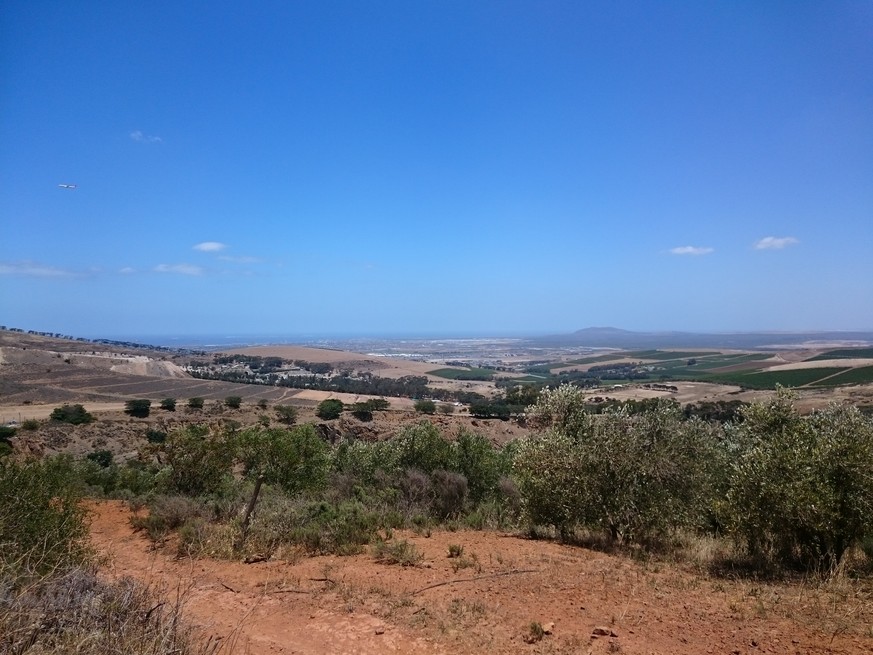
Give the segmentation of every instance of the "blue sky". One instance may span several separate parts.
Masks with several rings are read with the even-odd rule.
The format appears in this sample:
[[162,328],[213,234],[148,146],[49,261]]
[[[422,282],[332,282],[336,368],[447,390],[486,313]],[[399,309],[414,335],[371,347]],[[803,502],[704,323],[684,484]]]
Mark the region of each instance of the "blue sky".
[[7,0],[0,9],[0,324],[88,336],[199,334],[524,334],[566,332],[593,325],[640,330],[752,330],[873,329],[873,2],[524,2],[502,1],[220,2],[59,2]]

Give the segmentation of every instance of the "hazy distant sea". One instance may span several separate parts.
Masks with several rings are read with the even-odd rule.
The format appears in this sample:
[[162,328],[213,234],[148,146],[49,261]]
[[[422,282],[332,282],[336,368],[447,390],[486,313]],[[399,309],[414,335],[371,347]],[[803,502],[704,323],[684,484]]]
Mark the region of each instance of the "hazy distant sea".
[[102,335],[91,338],[103,338],[144,344],[177,348],[196,348],[213,349],[262,345],[326,345],[359,341],[390,341],[444,339],[494,339],[517,338],[521,335],[503,335],[466,333],[448,334],[379,334],[322,333],[293,335],[283,334],[222,335]]

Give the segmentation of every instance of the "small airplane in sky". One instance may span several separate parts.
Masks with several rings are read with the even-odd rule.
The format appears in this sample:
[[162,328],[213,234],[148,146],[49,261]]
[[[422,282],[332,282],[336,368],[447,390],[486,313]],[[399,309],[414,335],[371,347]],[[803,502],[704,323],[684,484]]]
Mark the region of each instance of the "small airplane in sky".
[[78,185],[74,184],[60,184],[58,185],[60,188],[67,189],[76,189]]

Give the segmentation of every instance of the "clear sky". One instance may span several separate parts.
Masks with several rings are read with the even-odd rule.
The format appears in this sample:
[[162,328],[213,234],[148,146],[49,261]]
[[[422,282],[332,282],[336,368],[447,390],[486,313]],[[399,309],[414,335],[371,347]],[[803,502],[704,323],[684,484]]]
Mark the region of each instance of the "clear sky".
[[825,1],[426,1],[138,2],[5,0],[0,15],[0,324],[86,336],[192,334],[528,334],[566,332],[593,325],[639,330],[758,330],[873,329],[873,2]]

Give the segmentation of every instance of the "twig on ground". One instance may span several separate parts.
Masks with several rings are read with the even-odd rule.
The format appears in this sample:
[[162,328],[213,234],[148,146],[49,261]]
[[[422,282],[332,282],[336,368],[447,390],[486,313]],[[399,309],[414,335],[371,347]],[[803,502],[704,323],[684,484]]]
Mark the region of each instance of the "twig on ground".
[[465,582],[472,582],[487,579],[501,577],[518,574],[531,573],[539,572],[539,569],[517,569],[498,573],[451,580],[431,584],[412,592],[408,595],[416,595],[428,590],[441,586]]

